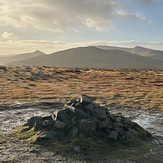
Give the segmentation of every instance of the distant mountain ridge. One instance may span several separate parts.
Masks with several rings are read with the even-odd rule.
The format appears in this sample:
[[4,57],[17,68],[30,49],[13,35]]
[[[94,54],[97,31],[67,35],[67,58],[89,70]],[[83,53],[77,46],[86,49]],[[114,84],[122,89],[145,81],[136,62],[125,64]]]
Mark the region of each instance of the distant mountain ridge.
[[7,64],[14,62],[18,62],[19,61],[28,59],[40,56],[42,56],[46,55],[46,54],[38,50],[34,51],[36,52],[28,53],[26,53],[17,55],[4,57],[5,56],[1,57],[0,58],[0,64],[4,65]]
[[136,46],[133,48],[116,47],[112,46],[106,46],[101,45],[97,46],[97,47],[104,50],[110,50],[112,49],[117,50],[121,50],[132,53],[137,54],[141,56],[150,57],[148,58],[157,59],[163,61],[163,51],[157,50],[155,50],[151,49],[138,46]]
[[149,49],[141,47],[129,48],[109,47],[105,46],[101,47],[88,46],[90,47],[81,47],[69,49],[57,52],[47,55],[40,55],[26,59],[15,61],[8,63],[7,64],[7,65],[14,66],[19,66],[23,65],[28,66],[42,66],[63,67],[67,67],[88,68],[102,68],[106,69],[123,68],[140,68],[163,69],[163,61],[157,60],[156,58],[148,57],[139,54],[135,54],[135,52],[143,54],[145,52],[150,51],[151,53],[151,49]]

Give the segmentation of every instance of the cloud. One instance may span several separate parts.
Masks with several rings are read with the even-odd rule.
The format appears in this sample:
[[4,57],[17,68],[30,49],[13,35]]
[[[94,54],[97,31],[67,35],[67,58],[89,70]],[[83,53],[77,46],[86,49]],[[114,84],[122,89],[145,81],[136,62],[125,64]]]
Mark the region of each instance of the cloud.
[[18,39],[18,37],[12,33],[6,31],[2,33],[1,38],[4,40],[14,40]]
[[45,53],[49,54],[53,53],[57,51],[78,47],[103,45],[110,46],[126,47],[130,47],[141,46],[153,49],[163,50],[163,42],[141,42],[132,40],[126,41],[113,41],[115,40],[109,41],[102,41],[98,40],[94,41],[74,42],[69,42],[61,40],[56,41],[40,40],[14,40],[16,41],[11,40],[7,40],[5,41],[0,41],[0,55],[15,54],[23,54],[28,52],[32,52],[36,50],[40,50]]
[[162,3],[163,1],[163,0],[137,0],[138,2],[144,5],[151,5],[155,3]]
[[65,47],[63,47],[64,42],[62,41],[57,41],[39,40],[8,40],[4,41],[0,41],[0,55],[24,54],[24,53],[28,52],[32,52],[36,50],[40,50],[44,52],[49,54],[54,52],[55,51],[61,50],[67,47],[68,49],[68,44],[67,46],[65,42]]
[[121,18],[126,18],[126,20],[131,20],[127,18],[132,17],[135,21],[142,22],[148,22],[147,18],[143,16],[134,15],[136,14],[131,12],[126,12],[127,10],[125,6],[123,6],[123,2],[119,0],[78,0],[39,0],[35,1],[29,0],[19,0],[15,1],[7,0],[1,0],[0,5],[0,26],[4,27],[8,27],[25,28],[30,27],[39,29],[44,30],[48,30],[56,32],[63,32],[67,30],[79,29],[83,29],[88,28],[93,29],[99,31],[111,29],[114,27],[114,20],[116,17]]
[[117,11],[117,15],[120,15],[120,19],[126,20],[132,22],[130,21],[134,21],[135,23],[135,21],[141,23],[147,23],[147,24],[151,23],[150,19],[149,19],[146,17],[142,15],[144,14],[140,12],[130,13],[127,11],[119,10],[121,11]]

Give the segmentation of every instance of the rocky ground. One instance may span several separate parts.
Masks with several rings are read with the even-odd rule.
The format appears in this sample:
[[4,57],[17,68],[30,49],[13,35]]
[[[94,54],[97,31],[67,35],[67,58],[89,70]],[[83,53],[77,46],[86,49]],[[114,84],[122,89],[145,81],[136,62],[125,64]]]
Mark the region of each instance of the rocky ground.
[[[163,158],[163,133],[162,129],[163,119],[163,71],[159,70],[103,70],[81,69],[63,69],[44,67],[0,67],[0,81],[1,85],[0,104],[0,127],[1,131],[0,142],[0,161],[9,162],[80,162],[106,162],[130,162],[162,162]],[[151,147],[144,152],[143,151],[144,146],[140,151],[138,148],[132,149],[123,148],[118,150],[117,152],[111,152],[107,154],[107,157],[95,156],[87,153],[82,154],[78,152],[66,155],[65,153],[59,153],[49,147],[28,143],[25,139],[14,138],[14,137],[6,139],[3,134],[8,133],[18,125],[25,123],[30,116],[41,115],[48,115],[52,112],[57,111],[62,108],[62,107],[65,102],[73,97],[79,96],[79,94],[85,94],[97,97],[97,103],[107,106],[111,112],[116,113],[120,112],[139,124],[153,134],[154,138]]]

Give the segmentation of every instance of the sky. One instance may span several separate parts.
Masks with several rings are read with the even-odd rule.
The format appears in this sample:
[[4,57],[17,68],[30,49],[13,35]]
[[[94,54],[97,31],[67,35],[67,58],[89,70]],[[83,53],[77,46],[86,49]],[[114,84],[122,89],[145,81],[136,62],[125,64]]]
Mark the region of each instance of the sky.
[[18,0],[14,1],[10,0],[0,0],[0,55],[19,54],[39,50],[47,54],[66,49],[75,47],[101,45],[128,47],[141,46],[154,49],[163,50],[163,6],[163,0],[39,0],[35,1],[31,0]]

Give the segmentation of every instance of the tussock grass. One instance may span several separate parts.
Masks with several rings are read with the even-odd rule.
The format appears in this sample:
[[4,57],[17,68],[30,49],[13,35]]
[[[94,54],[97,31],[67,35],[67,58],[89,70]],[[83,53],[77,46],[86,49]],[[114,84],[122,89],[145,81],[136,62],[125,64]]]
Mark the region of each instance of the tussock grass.
[[161,86],[161,82],[163,85],[163,70],[144,70],[146,69],[134,70],[123,69],[115,70],[109,70],[81,69],[77,69],[41,67],[20,67],[8,67],[4,73],[2,69],[0,72],[0,77],[1,89],[0,102],[6,102],[14,100],[18,100],[43,99],[51,99],[60,98],[65,100],[70,99],[70,96],[75,96],[81,94],[86,94],[96,96],[100,100],[104,102],[104,100],[106,105],[111,105],[113,100],[119,107],[124,106],[131,107],[135,106],[144,109],[152,108],[151,109],[163,110],[163,87]]

